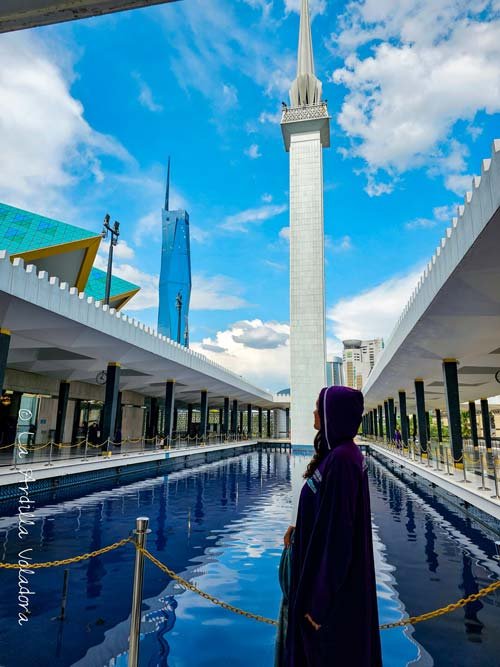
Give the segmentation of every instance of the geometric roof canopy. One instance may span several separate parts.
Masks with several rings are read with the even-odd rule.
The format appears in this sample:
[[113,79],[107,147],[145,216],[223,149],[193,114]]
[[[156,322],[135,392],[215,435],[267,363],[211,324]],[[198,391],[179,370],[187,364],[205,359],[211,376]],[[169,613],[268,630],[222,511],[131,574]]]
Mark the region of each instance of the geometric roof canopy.
[[[0,248],[8,251],[12,259],[19,257],[27,263],[35,264],[38,270],[46,270],[49,276],[57,276],[61,282],[65,282],[99,301],[103,301],[105,296],[106,273],[93,265],[102,237],[82,228],[4,204],[0,202]],[[110,306],[120,310],[140,289],[137,285],[113,275],[111,280],[110,299]]]

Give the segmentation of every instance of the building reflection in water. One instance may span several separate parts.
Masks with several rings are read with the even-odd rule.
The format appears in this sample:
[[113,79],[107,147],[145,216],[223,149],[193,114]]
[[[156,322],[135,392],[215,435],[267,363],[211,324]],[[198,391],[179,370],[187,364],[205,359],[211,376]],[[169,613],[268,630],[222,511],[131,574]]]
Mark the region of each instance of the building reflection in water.
[[[106,573],[106,569],[103,562],[103,558],[92,558],[88,560],[86,575],[87,586],[86,591],[88,599],[99,598],[101,594],[102,586],[102,580]],[[95,506],[93,513],[93,518],[89,551],[99,550],[103,545],[102,538],[102,515],[103,503],[101,502]]]
[[430,572],[436,573],[439,565],[437,554],[435,550],[436,535],[432,519],[427,515],[425,522],[425,533],[426,543],[425,547],[426,561]]
[[[485,625],[478,619],[477,614],[483,609],[483,605],[480,600],[476,600],[465,605],[464,610],[464,623],[468,640],[476,642],[481,642],[481,634]],[[464,551],[462,557],[463,566],[462,571],[463,583],[461,587],[463,590],[463,596],[467,597],[472,594],[477,593],[479,589],[478,585],[473,575],[472,562],[471,556]]]
[[415,542],[417,538],[416,532],[416,528],[415,515],[413,505],[413,501],[407,498],[406,505],[406,513],[407,521],[405,525],[406,526],[407,534],[408,541]]

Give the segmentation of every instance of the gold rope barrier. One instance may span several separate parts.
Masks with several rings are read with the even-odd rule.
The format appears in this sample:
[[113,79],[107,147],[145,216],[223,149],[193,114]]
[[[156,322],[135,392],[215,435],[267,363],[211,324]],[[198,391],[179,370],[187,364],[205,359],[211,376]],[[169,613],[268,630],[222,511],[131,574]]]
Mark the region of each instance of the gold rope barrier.
[[[278,624],[275,620],[250,612],[244,610],[229,604],[203,591],[193,584],[182,578],[155,557],[148,550],[137,546],[136,547],[139,551],[162,571],[178,583],[184,588],[193,592],[216,605],[241,616],[267,624],[276,626]],[[380,625],[380,630],[383,630],[411,625],[437,617],[456,610],[493,592],[500,589],[500,581],[496,581],[477,592],[439,609],[416,616],[410,617],[397,622],[384,624]]]
[[[203,591],[194,584],[178,575],[166,565],[162,563],[146,549],[138,545],[132,537],[128,537],[103,548],[66,559],[22,565],[18,563],[0,563],[0,569],[10,570],[43,569],[73,564],[99,556],[117,549],[129,543],[134,544],[135,548],[162,571],[184,588],[196,594],[210,602],[233,613],[240,615],[246,618],[274,626],[278,625],[276,620],[241,609]],[[380,630],[384,630],[412,625],[435,618],[454,611],[464,606],[500,589],[500,580],[490,584],[479,591],[439,609],[416,616],[412,616],[399,621],[380,625]]]
[[121,540],[110,545],[94,551],[80,555],[61,560],[51,561],[21,565],[18,563],[0,563],[0,569],[14,570],[39,569],[43,569],[65,565],[83,561],[92,558],[99,556],[121,547],[130,542],[133,542],[133,538],[129,537]]

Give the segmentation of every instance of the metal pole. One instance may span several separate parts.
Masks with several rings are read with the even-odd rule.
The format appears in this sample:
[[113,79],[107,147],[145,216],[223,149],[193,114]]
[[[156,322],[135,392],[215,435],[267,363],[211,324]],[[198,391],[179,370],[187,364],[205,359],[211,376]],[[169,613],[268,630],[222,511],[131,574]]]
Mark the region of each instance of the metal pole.
[[[139,645],[141,616],[142,596],[144,565],[144,557],[141,551],[136,548],[136,554],[134,570],[134,578],[131,617],[129,643],[128,667],[138,667],[139,661]],[[136,527],[135,531],[136,539],[136,545],[144,549],[146,542],[146,538],[148,531],[149,517],[138,517],[136,520]]]
[[106,275],[105,292],[105,304],[109,306],[111,283],[112,270],[113,258],[113,233],[111,233],[110,245],[108,255],[108,262]]

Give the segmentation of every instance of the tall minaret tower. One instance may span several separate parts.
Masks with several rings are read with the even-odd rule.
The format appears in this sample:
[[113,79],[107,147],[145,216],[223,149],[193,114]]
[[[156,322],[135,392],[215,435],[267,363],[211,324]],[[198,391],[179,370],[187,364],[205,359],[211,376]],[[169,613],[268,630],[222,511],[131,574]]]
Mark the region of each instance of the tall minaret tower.
[[326,346],[325,323],[323,174],[322,149],[330,146],[330,121],[326,103],[322,99],[322,84],[315,76],[308,0],[302,0],[301,7],[297,75],[290,89],[291,107],[284,107],[281,124],[286,151],[290,153],[290,328],[291,378],[291,429],[292,445],[311,445],[315,434],[313,427],[313,412],[319,391],[326,383]]

